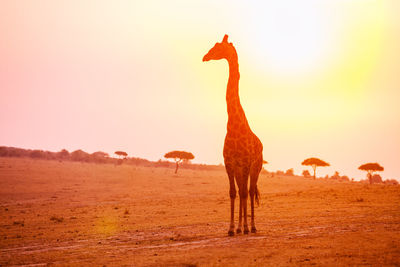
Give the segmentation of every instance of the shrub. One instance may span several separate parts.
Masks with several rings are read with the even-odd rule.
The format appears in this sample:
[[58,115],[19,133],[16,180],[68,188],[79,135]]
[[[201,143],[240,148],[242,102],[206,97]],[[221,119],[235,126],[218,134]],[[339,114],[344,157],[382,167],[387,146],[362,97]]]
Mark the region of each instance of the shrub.
[[288,169],[285,173],[285,175],[290,176],[294,176],[294,172],[293,168]]
[[310,172],[307,170],[303,170],[302,175],[306,178],[310,177]]

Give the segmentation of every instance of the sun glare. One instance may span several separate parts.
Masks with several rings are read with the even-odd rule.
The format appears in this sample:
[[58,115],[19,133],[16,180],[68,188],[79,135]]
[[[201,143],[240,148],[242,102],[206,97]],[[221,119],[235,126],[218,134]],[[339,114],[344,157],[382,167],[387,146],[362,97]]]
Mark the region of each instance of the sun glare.
[[349,84],[359,83],[359,81],[375,62],[380,45],[383,31],[384,5],[381,1],[373,1],[366,3],[360,2],[326,2],[322,3],[318,1],[275,1],[258,3],[247,9],[250,19],[248,27],[249,39],[253,40],[251,46],[253,61],[257,63],[259,69],[269,72],[276,77],[295,77],[300,78],[333,75],[340,75],[339,79]]
[[326,8],[319,6],[314,2],[275,1],[273,2],[263,2],[252,6],[251,12],[250,29],[251,39],[255,40],[253,44],[256,54],[253,55],[259,63],[260,67],[269,69],[277,75],[302,75],[317,70],[333,52],[334,48],[331,41],[337,37],[334,29],[327,18]]

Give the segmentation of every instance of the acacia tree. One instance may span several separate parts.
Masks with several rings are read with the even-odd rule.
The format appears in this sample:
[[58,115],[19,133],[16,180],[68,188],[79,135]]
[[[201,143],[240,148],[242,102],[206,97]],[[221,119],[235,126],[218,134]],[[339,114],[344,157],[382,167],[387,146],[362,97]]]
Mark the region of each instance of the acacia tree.
[[122,151],[115,151],[117,152],[113,152],[120,157],[122,157],[126,158],[128,154],[126,152]]
[[320,159],[316,158],[308,158],[302,162],[302,165],[309,166],[311,166],[313,168],[314,174],[314,180],[316,177],[316,167],[323,167],[330,166],[330,164]]
[[166,158],[172,158],[175,160],[176,166],[175,173],[177,173],[179,167],[179,163],[180,163],[184,160],[190,160],[194,159],[194,155],[192,153],[183,151],[172,151],[167,153],[163,156]]
[[372,174],[375,172],[379,171],[383,171],[385,169],[377,163],[367,163],[358,167],[359,170],[367,171],[368,174],[367,174],[370,185],[372,182]]

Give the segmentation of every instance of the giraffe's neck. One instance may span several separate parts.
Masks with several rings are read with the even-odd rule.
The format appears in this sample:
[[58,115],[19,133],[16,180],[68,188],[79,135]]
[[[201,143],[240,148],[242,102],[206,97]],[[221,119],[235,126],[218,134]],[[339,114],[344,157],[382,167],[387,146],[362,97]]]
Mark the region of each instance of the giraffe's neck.
[[227,106],[228,116],[228,124],[227,126],[228,132],[238,131],[244,127],[247,129],[250,129],[243,109],[240,103],[239,94],[238,89],[239,91],[239,80],[240,76],[239,71],[239,67],[237,57],[232,59],[228,59],[229,67],[229,76],[226,95]]

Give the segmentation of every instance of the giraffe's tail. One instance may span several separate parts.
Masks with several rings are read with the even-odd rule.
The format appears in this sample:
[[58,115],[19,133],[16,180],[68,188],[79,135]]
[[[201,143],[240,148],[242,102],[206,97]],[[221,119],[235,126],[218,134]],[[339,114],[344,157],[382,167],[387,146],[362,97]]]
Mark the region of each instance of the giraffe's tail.
[[260,204],[260,193],[256,184],[255,189],[255,201],[258,207]]

